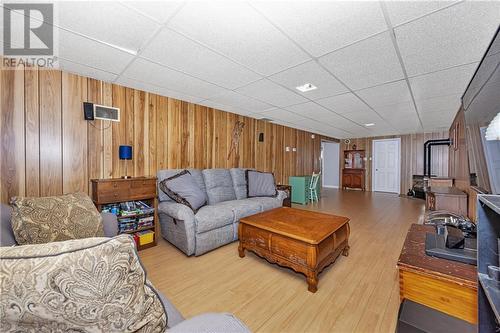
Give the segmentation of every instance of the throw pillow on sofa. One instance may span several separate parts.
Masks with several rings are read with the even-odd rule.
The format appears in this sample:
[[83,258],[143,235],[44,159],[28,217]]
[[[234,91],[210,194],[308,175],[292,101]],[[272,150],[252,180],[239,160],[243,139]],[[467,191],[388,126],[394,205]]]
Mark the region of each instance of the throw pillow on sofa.
[[85,193],[75,193],[66,195],[47,197],[15,197],[11,200],[12,212],[12,218],[11,220],[13,232],[16,240],[19,245],[31,244],[36,244],[92,237],[100,237],[104,236],[102,218],[90,198]]
[[206,204],[207,200],[206,194],[200,189],[195,180],[188,170],[185,170],[171,177],[162,180],[159,184],[160,189],[172,199],[177,202],[185,205],[192,209],[195,214],[200,208]]
[[2,281],[2,302],[0,302],[0,331],[22,332],[164,332],[167,322],[167,315],[162,303],[153,287],[147,279],[135,248],[133,239],[128,235],[121,235],[114,238],[91,238],[44,244],[0,248],[0,281]]
[[278,194],[275,183],[274,175],[271,173],[252,170],[247,170],[245,171],[247,186],[247,198],[256,197],[274,197]]

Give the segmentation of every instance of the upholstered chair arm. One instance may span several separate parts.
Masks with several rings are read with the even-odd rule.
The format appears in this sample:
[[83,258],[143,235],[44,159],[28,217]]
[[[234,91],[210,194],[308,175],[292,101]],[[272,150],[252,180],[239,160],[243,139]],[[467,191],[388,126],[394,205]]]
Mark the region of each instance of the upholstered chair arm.
[[243,333],[250,333],[251,331],[238,319],[234,315],[227,313],[205,313],[183,321],[169,329],[166,330],[167,333],[207,333],[220,332]]
[[0,246],[11,246],[16,245],[16,243],[11,224],[11,207],[4,204],[0,204]]
[[118,235],[118,224],[116,215],[113,214],[108,212],[102,212],[101,214],[103,225],[104,233],[105,237],[113,237]]

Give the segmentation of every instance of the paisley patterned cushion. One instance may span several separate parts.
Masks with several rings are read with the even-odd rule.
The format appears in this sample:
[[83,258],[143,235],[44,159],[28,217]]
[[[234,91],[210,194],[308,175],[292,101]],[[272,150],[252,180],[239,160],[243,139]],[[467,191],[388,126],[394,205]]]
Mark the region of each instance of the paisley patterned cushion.
[[11,221],[13,231],[18,245],[47,243],[50,242],[93,237],[100,237],[104,236],[102,219],[90,198],[85,193],[74,193],[60,196],[32,198],[28,197],[22,198],[12,198],[11,203],[13,208]]
[[121,235],[114,238],[91,238],[38,245],[31,245],[0,248],[0,332],[163,332],[167,324],[167,316],[162,304],[154,289],[148,280],[138,257],[132,238],[127,235]]

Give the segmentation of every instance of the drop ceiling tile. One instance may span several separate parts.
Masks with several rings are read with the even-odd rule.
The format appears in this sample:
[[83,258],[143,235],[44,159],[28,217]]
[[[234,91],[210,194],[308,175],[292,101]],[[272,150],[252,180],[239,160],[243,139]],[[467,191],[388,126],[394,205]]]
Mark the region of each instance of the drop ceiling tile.
[[184,94],[199,97],[206,99],[210,98],[225,91],[225,89],[178,72],[156,64],[143,59],[136,59],[127,69],[122,75],[125,77],[145,82]]
[[308,62],[289,69],[269,77],[270,80],[283,85],[295,91],[296,87],[308,83],[315,85],[318,89],[303,93],[297,90],[298,93],[310,99],[314,100],[347,92],[349,90],[314,61]]
[[197,43],[169,29],[163,29],[144,50],[141,56],[159,63],[166,66],[189,74],[199,78],[230,89],[234,89],[263,78],[261,76]]
[[261,1],[254,4],[259,11],[284,30],[290,37],[315,56],[319,56],[379,32],[387,30],[387,26],[380,6],[378,2],[332,1],[289,1],[285,2],[273,1]]
[[400,128],[404,128],[420,126],[420,121],[416,113],[411,113],[413,114],[399,114],[395,115],[390,118],[386,118],[387,122],[391,124],[394,127],[399,129]]
[[210,100],[205,100],[201,102],[198,104],[202,105],[219,110],[232,113],[243,115],[248,115],[252,113],[248,110],[241,108],[236,107],[215,102]]
[[136,10],[152,18],[158,22],[163,23],[173,15],[176,14],[175,13],[183,2],[171,1],[124,1],[123,4]]
[[371,111],[372,112],[359,112],[347,113],[343,114],[343,116],[359,124],[374,123],[376,127],[377,126],[381,126],[379,125],[385,123],[385,121],[381,118],[375,112]]
[[65,60],[66,59],[59,58],[57,62],[58,68],[64,71],[100,80],[107,82],[113,82],[117,77],[118,75],[104,71],[90,67]]
[[317,100],[316,102],[321,105],[339,114],[342,114],[350,112],[373,112],[370,108],[352,93],[344,94],[323,99]]
[[430,13],[444,7],[449,6],[458,1],[384,1],[392,24],[394,27],[400,24],[414,19]]
[[135,80],[123,77],[120,77],[115,83],[128,87],[141,90],[163,96],[177,99],[188,102],[194,103],[198,103],[203,100],[202,98],[180,93],[175,91],[171,90],[148,83]]
[[248,96],[268,103],[275,106],[284,107],[295,104],[297,104],[308,101],[301,96],[282,87],[266,79],[264,79],[259,81],[252,83],[244,87],[236,89],[235,91]]
[[261,112],[273,108],[271,105],[257,100],[235,92],[228,90],[224,92],[215,96],[210,99],[211,101],[240,108],[249,110],[252,112]]
[[323,119],[335,114],[335,113],[313,102],[306,102],[308,103],[299,104],[291,106],[284,108],[287,110],[306,117],[314,119]]
[[420,114],[437,113],[452,113],[456,114],[461,104],[461,95],[449,95],[445,96],[434,97],[427,99],[416,100],[417,107]]
[[262,74],[269,75],[306,61],[310,58],[264,18],[246,3],[235,1],[221,2],[192,2],[184,6],[174,18],[170,21],[169,26],[175,30],[183,33],[200,42],[205,44]]
[[395,116],[402,116],[402,117],[410,115],[416,115],[416,111],[413,102],[402,102],[404,103],[400,103],[389,105],[379,106],[374,108],[377,112],[378,113],[385,118],[389,118]]
[[425,99],[440,96],[454,94],[460,94],[464,92],[473,75],[478,64],[474,63],[472,64],[456,67],[411,78],[409,80],[415,99]]
[[356,94],[360,97],[372,107],[375,108],[383,106],[390,105],[412,101],[411,95],[407,84],[405,80],[403,80],[389,83],[374,87],[356,91]]
[[304,120],[304,118],[294,113],[287,111],[286,110],[277,108],[269,111],[259,113],[264,117],[269,118],[270,118],[277,121],[285,121],[290,123],[299,124]]
[[113,73],[120,73],[133,58],[133,55],[80,36],[58,28],[59,41],[58,45],[59,51],[59,56],[70,61],[107,71]]
[[486,50],[498,26],[500,19],[500,2],[496,1],[485,2],[471,1],[458,4],[404,25],[395,28],[395,34],[407,72],[409,76],[431,72],[457,65],[466,64],[479,61]]
[[324,65],[343,82],[353,90],[357,90],[373,86],[392,81],[403,79],[403,73],[391,39],[388,33],[386,32],[352,45],[319,58],[319,61]]
[[61,27],[122,48],[136,52],[149,37],[158,29],[159,25],[152,20],[141,15],[135,11],[117,2],[107,1],[62,1],[58,3],[58,21],[56,25]]

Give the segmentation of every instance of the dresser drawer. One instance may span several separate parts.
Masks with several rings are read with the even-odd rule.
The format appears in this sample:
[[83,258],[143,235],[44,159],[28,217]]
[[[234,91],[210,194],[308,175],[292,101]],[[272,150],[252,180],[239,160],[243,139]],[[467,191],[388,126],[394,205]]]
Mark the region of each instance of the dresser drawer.
[[130,200],[130,191],[127,189],[123,189],[121,190],[117,190],[102,192],[98,194],[98,201],[101,203],[110,203],[128,201]]
[[130,182],[112,181],[108,182],[102,182],[98,183],[95,189],[94,196],[94,200],[101,203],[109,203],[122,201],[126,201],[129,195],[130,191]]
[[153,178],[153,180],[149,179],[144,179],[146,180],[132,180],[130,183],[130,196],[134,198],[153,197],[157,196],[156,195],[156,182]]

